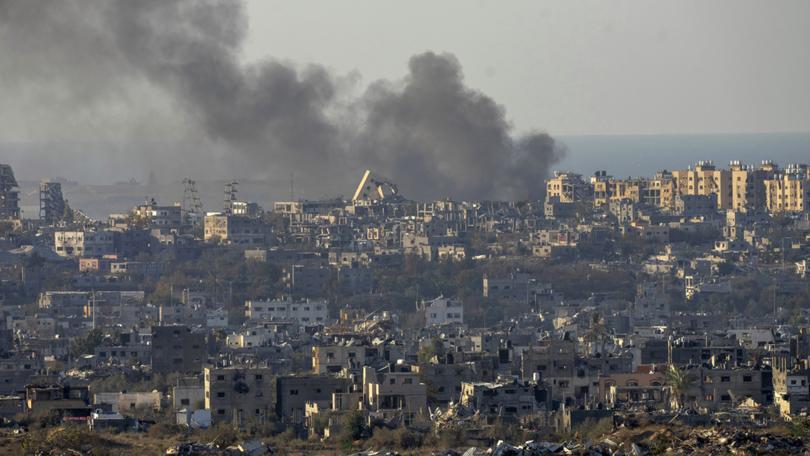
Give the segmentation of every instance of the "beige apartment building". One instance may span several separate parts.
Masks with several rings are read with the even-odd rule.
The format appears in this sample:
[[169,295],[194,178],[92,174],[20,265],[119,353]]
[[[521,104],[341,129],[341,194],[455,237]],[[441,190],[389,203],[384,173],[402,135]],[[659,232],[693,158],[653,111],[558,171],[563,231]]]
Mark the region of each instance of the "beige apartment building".
[[547,180],[547,190],[546,199],[549,200],[555,199],[562,203],[572,203],[582,200],[589,190],[589,185],[583,180],[581,175],[569,172],[563,172],[555,171],[553,178]]
[[205,216],[204,223],[204,240],[207,242],[213,242],[221,244],[248,246],[260,246],[266,244],[267,227],[262,223],[260,219],[252,218],[241,215],[234,215],[218,213],[211,213]]
[[760,167],[756,168],[742,164],[738,161],[732,161],[730,164],[731,184],[731,208],[738,211],[762,209],[766,208],[766,198],[765,181],[773,178],[777,168],[773,162],[767,161],[763,161]]
[[772,213],[786,213],[805,212],[810,210],[810,168],[806,165],[790,165],[785,171],[764,182],[765,186],[766,206],[768,211]]
[[600,171],[590,179],[593,187],[593,193],[594,207],[600,207],[608,205],[612,201],[631,201],[635,203],[643,203],[664,209],[672,207],[674,194],[674,187],[671,173],[664,171],[658,172],[653,179],[643,178],[614,179],[603,171]]
[[716,195],[717,199],[717,207],[721,210],[730,209],[732,206],[732,196],[731,173],[729,170],[717,169],[712,161],[699,161],[696,165],[685,170],[672,171],[672,178],[677,194],[686,195]]

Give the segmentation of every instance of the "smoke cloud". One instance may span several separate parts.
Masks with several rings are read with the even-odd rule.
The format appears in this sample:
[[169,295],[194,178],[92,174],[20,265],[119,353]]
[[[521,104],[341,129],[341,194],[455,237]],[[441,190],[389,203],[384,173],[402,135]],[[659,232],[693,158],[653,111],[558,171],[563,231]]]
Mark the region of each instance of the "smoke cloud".
[[[270,59],[247,64],[239,60],[248,22],[241,2],[229,0],[111,0],[99,3],[88,0],[0,0],[0,94],[23,106],[22,123],[46,134],[78,127],[91,136],[128,134],[130,138],[183,131],[192,136],[201,136],[232,152],[229,160],[246,163],[239,169],[263,176],[295,174],[323,184],[322,189],[350,187],[361,169],[368,167],[396,182],[405,196],[421,199],[445,197],[472,199],[540,197],[549,167],[561,159],[564,150],[547,134],[515,135],[503,108],[486,95],[465,86],[461,66],[454,56],[429,52],[412,57],[403,81],[375,81],[357,96],[352,96],[351,77],[338,77],[319,65],[301,66]],[[110,133],[91,129],[97,116],[117,121],[119,129]],[[192,151],[163,159],[173,167],[178,160],[199,162]]]

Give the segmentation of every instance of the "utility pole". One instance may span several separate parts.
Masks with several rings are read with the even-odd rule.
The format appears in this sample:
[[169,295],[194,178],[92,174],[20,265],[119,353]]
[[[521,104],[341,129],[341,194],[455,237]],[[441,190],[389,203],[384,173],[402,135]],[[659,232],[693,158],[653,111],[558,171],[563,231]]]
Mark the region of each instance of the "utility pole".
[[93,289],[92,293],[91,298],[92,326],[92,329],[95,330],[96,328],[96,293]]

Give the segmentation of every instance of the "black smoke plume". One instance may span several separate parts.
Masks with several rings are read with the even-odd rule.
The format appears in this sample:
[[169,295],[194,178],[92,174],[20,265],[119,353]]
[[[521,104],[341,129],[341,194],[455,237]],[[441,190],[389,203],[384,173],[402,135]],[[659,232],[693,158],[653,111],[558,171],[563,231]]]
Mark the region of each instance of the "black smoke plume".
[[[540,197],[549,167],[560,160],[564,150],[544,133],[515,136],[502,108],[486,95],[465,86],[460,63],[450,54],[425,53],[411,57],[408,74],[401,82],[374,81],[363,94],[345,102],[345,81],[319,65],[299,66],[270,59],[245,65],[239,59],[248,24],[243,4],[235,0],[0,0],[0,93],[34,93],[24,100],[48,104],[47,112],[30,120],[47,126],[73,115],[116,114],[139,125],[139,136],[157,128],[149,115],[133,115],[151,101],[165,106],[178,117],[177,125],[194,129],[202,136],[234,152],[230,160],[246,162],[244,169],[260,175],[285,175],[291,172],[325,184],[323,188],[350,187],[360,169],[371,168],[395,181],[406,196],[422,199],[445,197],[472,199]],[[181,160],[195,160],[192,154]],[[165,158],[168,164],[178,158]]]

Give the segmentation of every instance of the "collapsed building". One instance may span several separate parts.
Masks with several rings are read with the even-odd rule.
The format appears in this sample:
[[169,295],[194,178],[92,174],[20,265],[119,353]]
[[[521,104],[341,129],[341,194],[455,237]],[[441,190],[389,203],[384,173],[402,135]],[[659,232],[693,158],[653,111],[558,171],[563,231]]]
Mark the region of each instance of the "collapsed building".
[[397,186],[385,178],[378,175],[366,169],[352,198],[352,202],[374,202],[394,200],[399,196],[399,192]]
[[40,202],[39,217],[41,222],[47,225],[51,225],[55,224],[62,219],[65,213],[66,205],[63,195],[61,183],[56,182],[42,181],[39,189],[40,197]]
[[18,184],[15,178],[13,170],[10,165],[4,164],[0,164],[0,220],[6,221],[13,220],[19,220],[21,215],[19,204],[19,197]]

